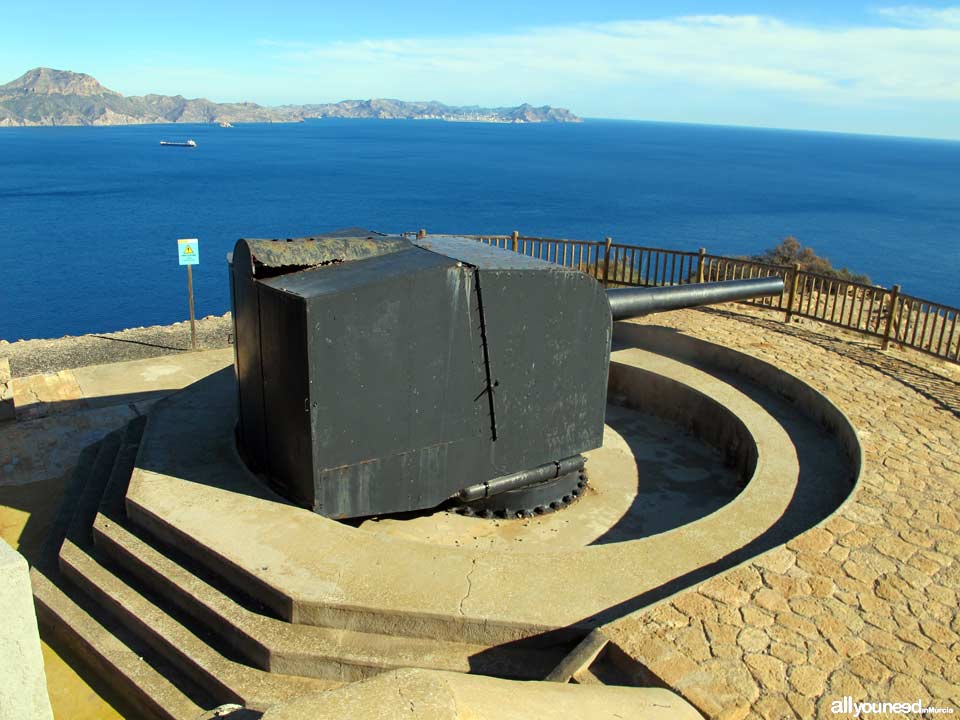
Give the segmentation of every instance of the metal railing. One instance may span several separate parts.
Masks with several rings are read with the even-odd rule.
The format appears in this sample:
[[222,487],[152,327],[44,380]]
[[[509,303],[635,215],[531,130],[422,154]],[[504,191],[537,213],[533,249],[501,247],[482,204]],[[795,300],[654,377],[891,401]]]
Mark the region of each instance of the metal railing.
[[[586,272],[608,286],[660,286],[762,277],[778,275],[784,278],[784,292],[778,296],[742,301],[749,304],[783,312],[785,322],[794,317],[805,317],[880,339],[883,350],[892,342],[960,364],[960,309],[902,293],[899,285],[887,288],[841,279],[803,270],[799,265],[787,266],[709,254],[703,248],[695,252],[619,244],[607,237],[603,242],[523,236],[516,231],[509,235],[463,235],[483,243]],[[426,236],[424,230],[406,235]]]

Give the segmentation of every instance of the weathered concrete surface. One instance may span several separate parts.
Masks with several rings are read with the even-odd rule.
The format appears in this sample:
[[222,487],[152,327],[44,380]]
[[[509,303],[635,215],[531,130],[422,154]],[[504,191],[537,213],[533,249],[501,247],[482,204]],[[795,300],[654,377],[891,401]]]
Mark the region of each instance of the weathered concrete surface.
[[469,672],[520,679],[541,679],[549,673],[560,659],[560,651],[550,652],[501,648],[491,650],[485,646],[412,637],[372,634],[336,628],[291,624],[250,610],[175,563],[109,518],[98,515],[94,527],[94,539],[98,548],[158,595],[173,601],[188,614],[209,627],[248,664],[273,672],[325,678],[346,682],[367,678],[389,668],[416,667]]
[[908,351],[879,352],[869,340],[854,339],[812,323],[786,325],[774,314],[749,315],[739,307],[737,314],[721,311],[685,311],[653,317],[644,322],[745,352],[785,368],[831,399],[855,424],[866,457],[859,487],[837,513],[792,541],[711,580],[606,627],[604,632],[650,675],[681,693],[708,718],[849,717],[832,713],[831,703],[847,695],[855,702],[916,701],[960,711],[960,458],[960,390],[957,367]]
[[[246,706],[261,710],[300,694],[324,690],[341,684],[336,681],[266,672],[226,658],[169,615],[98,563],[82,548],[74,544],[68,538],[60,552],[60,567],[65,576],[103,607],[109,608],[113,618],[139,637],[172,664],[184,670],[195,683],[212,694],[222,692]],[[118,662],[119,653],[115,651],[104,654],[111,666]],[[54,593],[44,594],[44,603],[49,608],[48,598],[55,597]],[[105,679],[110,681],[113,675],[108,673]]]
[[[0,486],[0,537],[29,559],[37,556],[55,519],[64,488],[64,481],[61,477],[46,481]],[[51,647],[44,641],[41,645],[50,701],[56,718],[75,720],[112,720],[120,717],[61,655],[60,651]]]
[[137,416],[137,410],[125,404],[121,404],[57,416],[17,422],[0,428],[0,487],[29,484],[63,478],[74,466],[83,448],[99,440],[105,433],[118,428]]
[[[202,714],[202,708],[194,703],[161,673],[132,650],[76,603],[48,578],[35,568],[30,572],[39,620],[46,632],[54,634],[57,646],[66,650],[76,663],[78,658],[86,676],[91,675],[104,694],[115,702],[139,710],[129,718],[162,718],[190,720]],[[53,677],[48,678],[57,718],[80,718],[93,720],[119,718],[119,714],[77,676],[61,675],[70,684],[55,687]]]
[[698,402],[724,406],[739,417],[758,448],[755,475],[742,493],[719,510],[683,528],[640,540],[541,553],[503,553],[394,540],[357,530],[287,504],[274,497],[245,470],[234,452],[233,431],[235,412],[232,374],[220,373],[157,405],[151,414],[127,497],[127,510],[134,522],[177,544],[252,593],[288,621],[315,624],[362,623],[363,629],[494,644],[562,628],[582,633],[609,611],[621,616],[645,592],[721,558],[761,535],[780,517],[792,497],[799,470],[794,448],[784,430],[756,403],[732,387],[690,367],[635,350],[623,357],[684,379],[680,385],[695,385]]
[[150,358],[123,363],[122,373],[116,365],[98,365],[79,368],[71,371],[88,406],[96,407],[115,403],[118,397],[129,403],[149,399],[156,399],[188,385],[233,363],[233,351],[229,348]]
[[87,407],[82,398],[82,394],[71,371],[64,370],[56,372],[13,379],[11,383],[13,390],[17,418],[23,420],[35,419],[54,413],[73,412]]
[[224,349],[63,371],[53,374],[35,375],[13,380],[18,416],[18,422],[0,427],[0,486],[19,485],[61,478],[73,467],[82,449],[147,410],[154,401],[230,364],[232,360],[232,350]]
[[34,608],[27,561],[4,542],[0,540],[0,606],[3,610],[3,621],[0,625],[0,720],[42,720],[53,717],[47,690],[36,617]]
[[318,695],[301,698],[269,710],[262,720],[340,720],[344,718],[435,720],[581,720],[701,720],[701,716],[688,704],[670,692],[658,689],[605,686],[582,686],[548,682],[518,682],[448,672],[404,669],[381,674],[375,678]]
[[37,419],[51,415],[75,413],[86,409],[119,405],[142,405],[179,389],[231,363],[233,351],[226,349],[171,355],[121,363],[88,366],[14,378],[11,382],[15,401],[17,418],[21,420]]

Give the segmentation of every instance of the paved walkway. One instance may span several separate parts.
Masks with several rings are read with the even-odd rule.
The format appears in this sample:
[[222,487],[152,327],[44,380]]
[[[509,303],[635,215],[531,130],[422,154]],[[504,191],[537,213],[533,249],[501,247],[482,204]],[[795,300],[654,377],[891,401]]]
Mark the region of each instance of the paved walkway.
[[[722,344],[780,365],[827,395],[854,423],[865,451],[866,467],[859,487],[833,517],[787,544],[705,583],[607,627],[610,639],[711,718],[853,717],[851,712],[833,713],[833,702],[850,696],[853,702],[910,702],[960,711],[960,387],[960,368],[910,351],[881,353],[872,341],[840,334],[815,323],[785,325],[774,313],[738,314],[725,310],[693,310],[653,316],[644,321]],[[868,717],[904,717],[898,713],[876,713]]]

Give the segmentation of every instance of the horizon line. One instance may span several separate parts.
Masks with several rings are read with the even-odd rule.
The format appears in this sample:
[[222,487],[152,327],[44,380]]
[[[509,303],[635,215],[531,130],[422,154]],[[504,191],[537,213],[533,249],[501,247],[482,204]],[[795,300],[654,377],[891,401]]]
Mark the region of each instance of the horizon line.
[[[549,121],[513,123],[498,123],[476,120],[451,121],[438,118],[346,118],[340,117],[318,118],[305,118],[301,120],[266,122],[231,121],[234,126],[251,125],[296,125],[309,122],[402,122],[491,125],[576,126],[592,122],[616,122],[655,125],[676,125],[700,128],[712,128],[738,130],[749,130],[774,133],[778,132],[841,136],[874,139],[897,140],[956,144],[960,143],[960,137],[906,135],[893,133],[816,129],[812,128],[718,123],[677,120],[658,120],[639,118],[578,116],[582,122]],[[56,125],[0,125],[0,131],[64,128],[82,128],[99,130],[128,127],[215,126],[216,122],[181,123],[177,122],[155,123],[126,123],[111,125],[60,124]],[[261,105],[265,108],[281,107],[284,105]],[[429,101],[399,101],[404,102],[433,102]],[[368,98],[370,100],[395,98]],[[548,105],[545,107],[558,108],[559,106]],[[472,107],[450,105],[447,107]],[[333,103],[314,103],[319,104],[337,104]]]

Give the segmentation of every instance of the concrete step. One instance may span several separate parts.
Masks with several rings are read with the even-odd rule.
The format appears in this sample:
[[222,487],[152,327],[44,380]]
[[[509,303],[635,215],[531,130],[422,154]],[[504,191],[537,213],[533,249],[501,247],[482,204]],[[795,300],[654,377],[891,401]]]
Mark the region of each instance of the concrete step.
[[319,692],[340,686],[336,681],[269,673],[227,659],[175,619],[148,600],[101,564],[87,550],[75,544],[68,538],[63,544],[60,554],[61,571],[75,585],[82,590],[110,616],[170,664],[179,668],[215,699],[217,703],[236,703],[262,711],[276,704],[306,693]]
[[[316,692],[339,686],[343,682],[367,678],[387,669],[410,666],[524,678],[542,678],[558,660],[554,653],[500,652],[481,646],[416,638],[405,638],[314,626],[296,626],[256,612],[209,583],[125,527],[124,496],[144,425],[140,420],[104,439],[86,468],[78,468],[73,512],[58,552],[60,587],[80,591],[88,599],[87,626],[96,624],[98,637],[113,633],[115,638],[98,652],[96,644],[80,640],[90,633],[65,621],[65,630],[88,649],[84,656],[110,683],[140,687],[139,679],[114,677],[123,670],[112,658],[128,646],[116,636],[123,633],[137,649],[126,651],[135,658],[147,658],[172,688],[193,682],[203,698],[192,707],[234,702],[259,711],[306,692]],[[71,602],[81,613],[83,599],[58,589],[50,607]]]
[[512,679],[543,679],[570,648],[566,645],[543,648],[531,643],[493,646],[441,639],[410,636],[379,630],[392,627],[388,619],[378,618],[377,630],[332,624],[312,625],[294,624],[275,618],[265,606],[176,547],[170,546],[127,518],[124,500],[136,453],[126,456],[121,472],[114,471],[101,499],[100,510],[93,522],[93,540],[99,551],[126,574],[137,589],[228,655],[263,670],[346,682],[366,678],[390,668],[410,667],[475,673]]
[[74,475],[74,488],[69,495],[59,523],[62,540],[58,551],[59,567],[53,563],[43,572],[36,568],[32,577],[39,619],[47,637],[64,647],[118,693],[119,701],[133,708],[133,716],[198,720],[204,709],[235,702],[258,712],[300,694],[323,691],[339,686],[338,682],[271,674],[229,660],[122,581],[94,556],[90,533],[92,519],[97,516],[104,492],[125,485],[135,460],[143,422],[135,422],[103,439],[96,450],[85,452],[85,466],[78,467]]
[[123,628],[169,665],[176,668],[198,685],[218,704],[230,702],[261,710],[304,692],[316,692],[339,686],[337,682],[267,673],[226,658],[161,608],[147,599],[100,562],[91,540],[91,526],[101,507],[116,509],[133,467],[145,422],[139,418],[122,430],[105,439],[83,490],[59,552],[59,565],[62,576],[86,594],[115,625]]
[[554,651],[502,648],[414,637],[399,637],[344,628],[294,625],[272,617],[244,599],[242,592],[210,581],[174,551],[143,538],[126,520],[124,497],[146,420],[139,418],[86,451],[59,523],[57,562],[37,577],[37,600],[51,630],[112,687],[124,688],[123,697],[137,707],[149,707],[155,717],[196,717],[197,710],[235,702],[258,712],[300,695],[334,688],[345,682],[369,678],[390,668],[413,667],[526,679],[544,678],[560,658],[564,648]]
[[81,495],[93,472],[97,457],[104,441],[100,440],[84,448],[79,455],[77,462],[65,487],[57,514],[46,538],[42,549],[34,565],[46,572],[55,572],[58,564],[57,555],[72,519]]
[[81,483],[79,493],[72,502],[72,507],[65,504],[65,510],[70,513],[70,518],[64,530],[66,537],[89,538],[93,520],[98,510],[104,489],[112,474],[127,428],[123,428],[108,434],[102,439],[94,461],[88,472],[84,472],[78,468],[81,474],[79,478],[75,476],[75,480]]
[[54,582],[35,567],[30,571],[39,625],[45,640],[53,643],[59,649],[65,647],[88,668],[105,681],[122,702],[136,713],[130,717],[141,717],[147,720],[197,720],[203,712],[204,706],[213,707],[210,702],[201,705],[183,691],[181,684],[170,681],[168,673],[156,668],[134,649],[119,639],[114,631],[106,627],[66,594]]
[[216,703],[171,666],[150,654],[147,647],[104,618],[95,605],[67,584],[59,571],[58,555],[67,535],[84,536],[84,519],[96,514],[98,493],[106,485],[115,465],[126,431],[120,430],[108,435],[82,452],[62,501],[60,511],[38,562],[31,570],[31,580],[39,624],[43,638],[80,670],[91,672],[103,682],[110,696],[109,701],[125,714],[150,720],[196,720],[206,707],[213,707]]
[[386,669],[408,667],[478,673],[514,679],[541,679],[554,667],[561,654],[545,651],[498,648],[422,638],[394,636],[309,625],[295,625],[250,610],[149,544],[115,520],[99,514],[94,523],[94,540],[98,548],[154,596],[162,598],[216,635],[246,662],[268,671],[349,681],[367,678]]
[[114,565],[122,569],[140,592],[190,626],[226,653],[243,662],[266,671],[347,682],[366,678],[390,668],[411,667],[476,673],[514,679],[542,679],[556,665],[566,648],[550,651],[511,647],[492,647],[458,642],[364,632],[343,628],[291,624],[264,613],[263,608],[239,598],[236,590],[216,581],[171,548],[163,548],[143,538],[127,520],[124,508],[125,491],[136,456],[122,446],[93,523],[94,546]]

